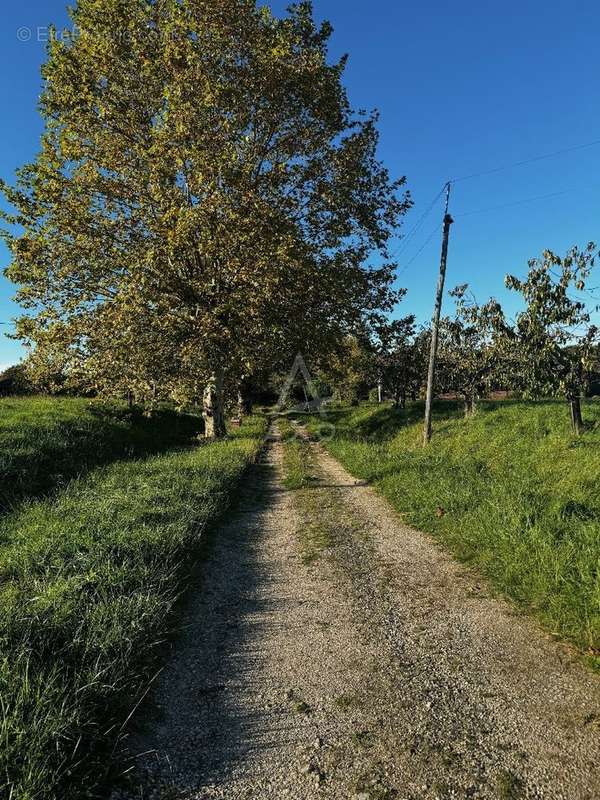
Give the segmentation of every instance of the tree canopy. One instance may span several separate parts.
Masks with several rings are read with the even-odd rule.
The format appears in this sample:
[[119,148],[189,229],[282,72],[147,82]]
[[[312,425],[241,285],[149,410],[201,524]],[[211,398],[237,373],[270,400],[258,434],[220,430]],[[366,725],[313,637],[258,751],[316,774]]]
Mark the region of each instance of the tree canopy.
[[212,401],[222,406],[222,392],[284,352],[309,351],[317,340],[321,350],[373,316],[391,309],[395,301],[386,243],[411,203],[402,178],[393,182],[377,157],[376,114],[352,111],[342,81],[345,59],[331,65],[328,60],[329,25],[314,26],[311,3],[298,3],[281,20],[251,0],[80,0],[72,13],[76,36],[51,36],[40,107],[46,125],[38,158],[19,170],[16,187],[2,186],[15,211],[5,218],[20,231],[5,233],[14,258],[6,274],[20,286],[17,297],[27,311],[18,323],[18,336],[35,348],[37,368],[62,360],[66,373],[104,394],[130,392],[194,400],[208,384]]

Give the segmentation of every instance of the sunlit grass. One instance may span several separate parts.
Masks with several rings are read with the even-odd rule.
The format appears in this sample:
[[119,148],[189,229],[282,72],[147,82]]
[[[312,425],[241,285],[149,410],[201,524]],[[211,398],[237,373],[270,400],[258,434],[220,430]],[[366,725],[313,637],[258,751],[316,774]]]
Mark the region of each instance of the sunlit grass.
[[589,428],[581,438],[572,437],[565,405],[559,402],[522,403],[508,401],[483,403],[474,419],[465,420],[453,403],[439,403],[436,408],[433,443],[426,449],[421,448],[422,404],[414,404],[403,411],[372,405],[329,412],[337,434],[325,445],[355,476],[371,481],[412,526],[431,532],[461,559],[478,566],[498,589],[534,613],[551,631],[574,642],[594,660],[600,647],[600,402],[587,402],[583,412]]

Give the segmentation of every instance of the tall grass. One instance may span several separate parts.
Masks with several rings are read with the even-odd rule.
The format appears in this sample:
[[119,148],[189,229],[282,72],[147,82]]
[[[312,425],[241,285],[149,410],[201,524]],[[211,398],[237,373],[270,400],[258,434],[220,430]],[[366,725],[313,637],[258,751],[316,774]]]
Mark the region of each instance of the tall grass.
[[0,796],[18,800],[103,796],[94,792],[102,783],[110,753],[118,737],[119,729],[152,677],[158,650],[171,625],[172,613],[205,530],[225,509],[247,465],[257,455],[266,426],[262,418],[251,418],[228,440],[160,456],[102,467],[81,480],[72,482],[64,492],[5,517],[0,524],[0,763]]
[[202,420],[191,415],[162,410],[155,412],[151,418],[145,418],[139,410],[130,411],[123,406],[106,404],[81,398],[34,397],[0,398],[0,514],[12,510],[25,498],[36,497],[62,487],[70,480],[97,466],[119,458],[157,453],[171,447],[188,443],[200,430]]
[[580,439],[572,436],[564,403],[556,402],[525,403],[508,401],[483,403],[476,416],[466,421],[452,403],[436,404],[433,441],[427,449],[421,447],[423,405],[415,404],[402,411],[371,405],[331,412],[337,434],[325,446],[356,476],[371,481],[412,526],[431,532],[461,559],[477,565],[501,591],[537,615],[550,630],[588,652],[595,663],[600,664],[600,581],[600,403],[588,402],[583,410],[589,427]]

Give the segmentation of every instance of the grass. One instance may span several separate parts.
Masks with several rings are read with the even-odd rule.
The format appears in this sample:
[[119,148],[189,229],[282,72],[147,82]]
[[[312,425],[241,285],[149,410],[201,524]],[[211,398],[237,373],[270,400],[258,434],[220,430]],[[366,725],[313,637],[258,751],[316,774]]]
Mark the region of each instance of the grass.
[[63,487],[72,479],[84,474],[92,468],[120,458],[158,453],[170,447],[188,444],[200,429],[200,418],[163,409],[155,412],[151,418],[145,418],[139,410],[130,411],[124,406],[106,404],[82,398],[34,397],[0,398],[0,513],[14,510],[23,499],[37,497]]
[[0,796],[18,800],[106,796],[101,789],[122,726],[150,684],[162,643],[172,627],[174,609],[207,528],[225,509],[247,465],[257,456],[266,427],[264,418],[251,418],[227,440],[146,459],[120,462],[99,468],[80,480],[72,481],[64,491],[5,517],[0,523],[0,745]]
[[336,519],[333,525],[327,509],[327,492],[319,488],[319,470],[314,458],[309,441],[302,438],[288,419],[281,417],[277,423],[283,442],[283,455],[284,487],[296,492],[295,497],[296,505],[302,516],[302,523],[299,540],[302,560],[307,566],[318,560],[321,555],[335,544],[336,536],[340,534],[340,520]]
[[[435,408],[433,441],[427,449],[421,448],[422,404],[416,403],[404,411],[373,405],[333,410],[327,415],[335,427],[335,436],[324,445],[351,473],[374,484],[413,527],[429,531],[463,561],[476,565],[500,591],[537,616],[551,632],[574,643],[586,653],[593,665],[600,666],[600,498],[597,490],[600,472],[600,403],[589,401],[583,409],[589,428],[579,440],[571,435],[565,404],[551,401],[535,403],[506,401],[482,403],[475,417],[466,421],[453,403],[438,403]],[[313,419],[308,426],[315,432],[321,420]]]
[[302,440],[298,433],[288,419],[280,416],[278,423],[279,430],[284,446],[283,452],[284,486],[288,489],[302,489],[314,485],[317,481],[315,474],[315,467],[308,442]]

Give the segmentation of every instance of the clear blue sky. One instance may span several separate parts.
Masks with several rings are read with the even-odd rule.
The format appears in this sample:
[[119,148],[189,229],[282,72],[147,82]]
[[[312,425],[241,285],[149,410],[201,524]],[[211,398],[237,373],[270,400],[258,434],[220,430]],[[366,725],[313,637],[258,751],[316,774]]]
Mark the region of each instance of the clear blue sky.
[[[331,20],[335,30],[332,44],[334,57],[348,51],[350,58],[345,80],[354,107],[380,109],[381,156],[394,176],[405,174],[416,204],[404,226],[407,233],[447,179],[478,172],[600,139],[600,4],[595,0],[510,0],[504,3],[487,0],[397,2],[393,0],[315,0],[316,15]],[[456,184],[450,208],[456,219],[451,235],[447,286],[469,281],[479,300],[495,294],[512,314],[517,301],[503,289],[503,274],[525,270],[527,259],[547,248],[563,251],[572,244],[600,240],[600,145]],[[6,3],[3,8],[0,48],[0,97],[4,111],[0,137],[0,176],[11,180],[15,166],[35,156],[41,127],[36,108],[40,87],[39,68],[44,58],[44,29],[51,21],[61,26],[66,20],[64,0],[30,0],[26,3]],[[440,204],[400,254],[400,284],[409,290],[403,306],[424,320],[430,316],[439,252],[438,230],[417,258],[412,258],[440,222]],[[10,300],[15,287],[0,279],[0,321],[7,321],[17,313]],[[1,338],[0,366],[18,360],[19,344]],[[563,191],[561,196],[463,217],[459,215]],[[0,250],[0,265],[8,264],[8,253]],[[278,1],[271,5],[277,13],[288,4]]]

